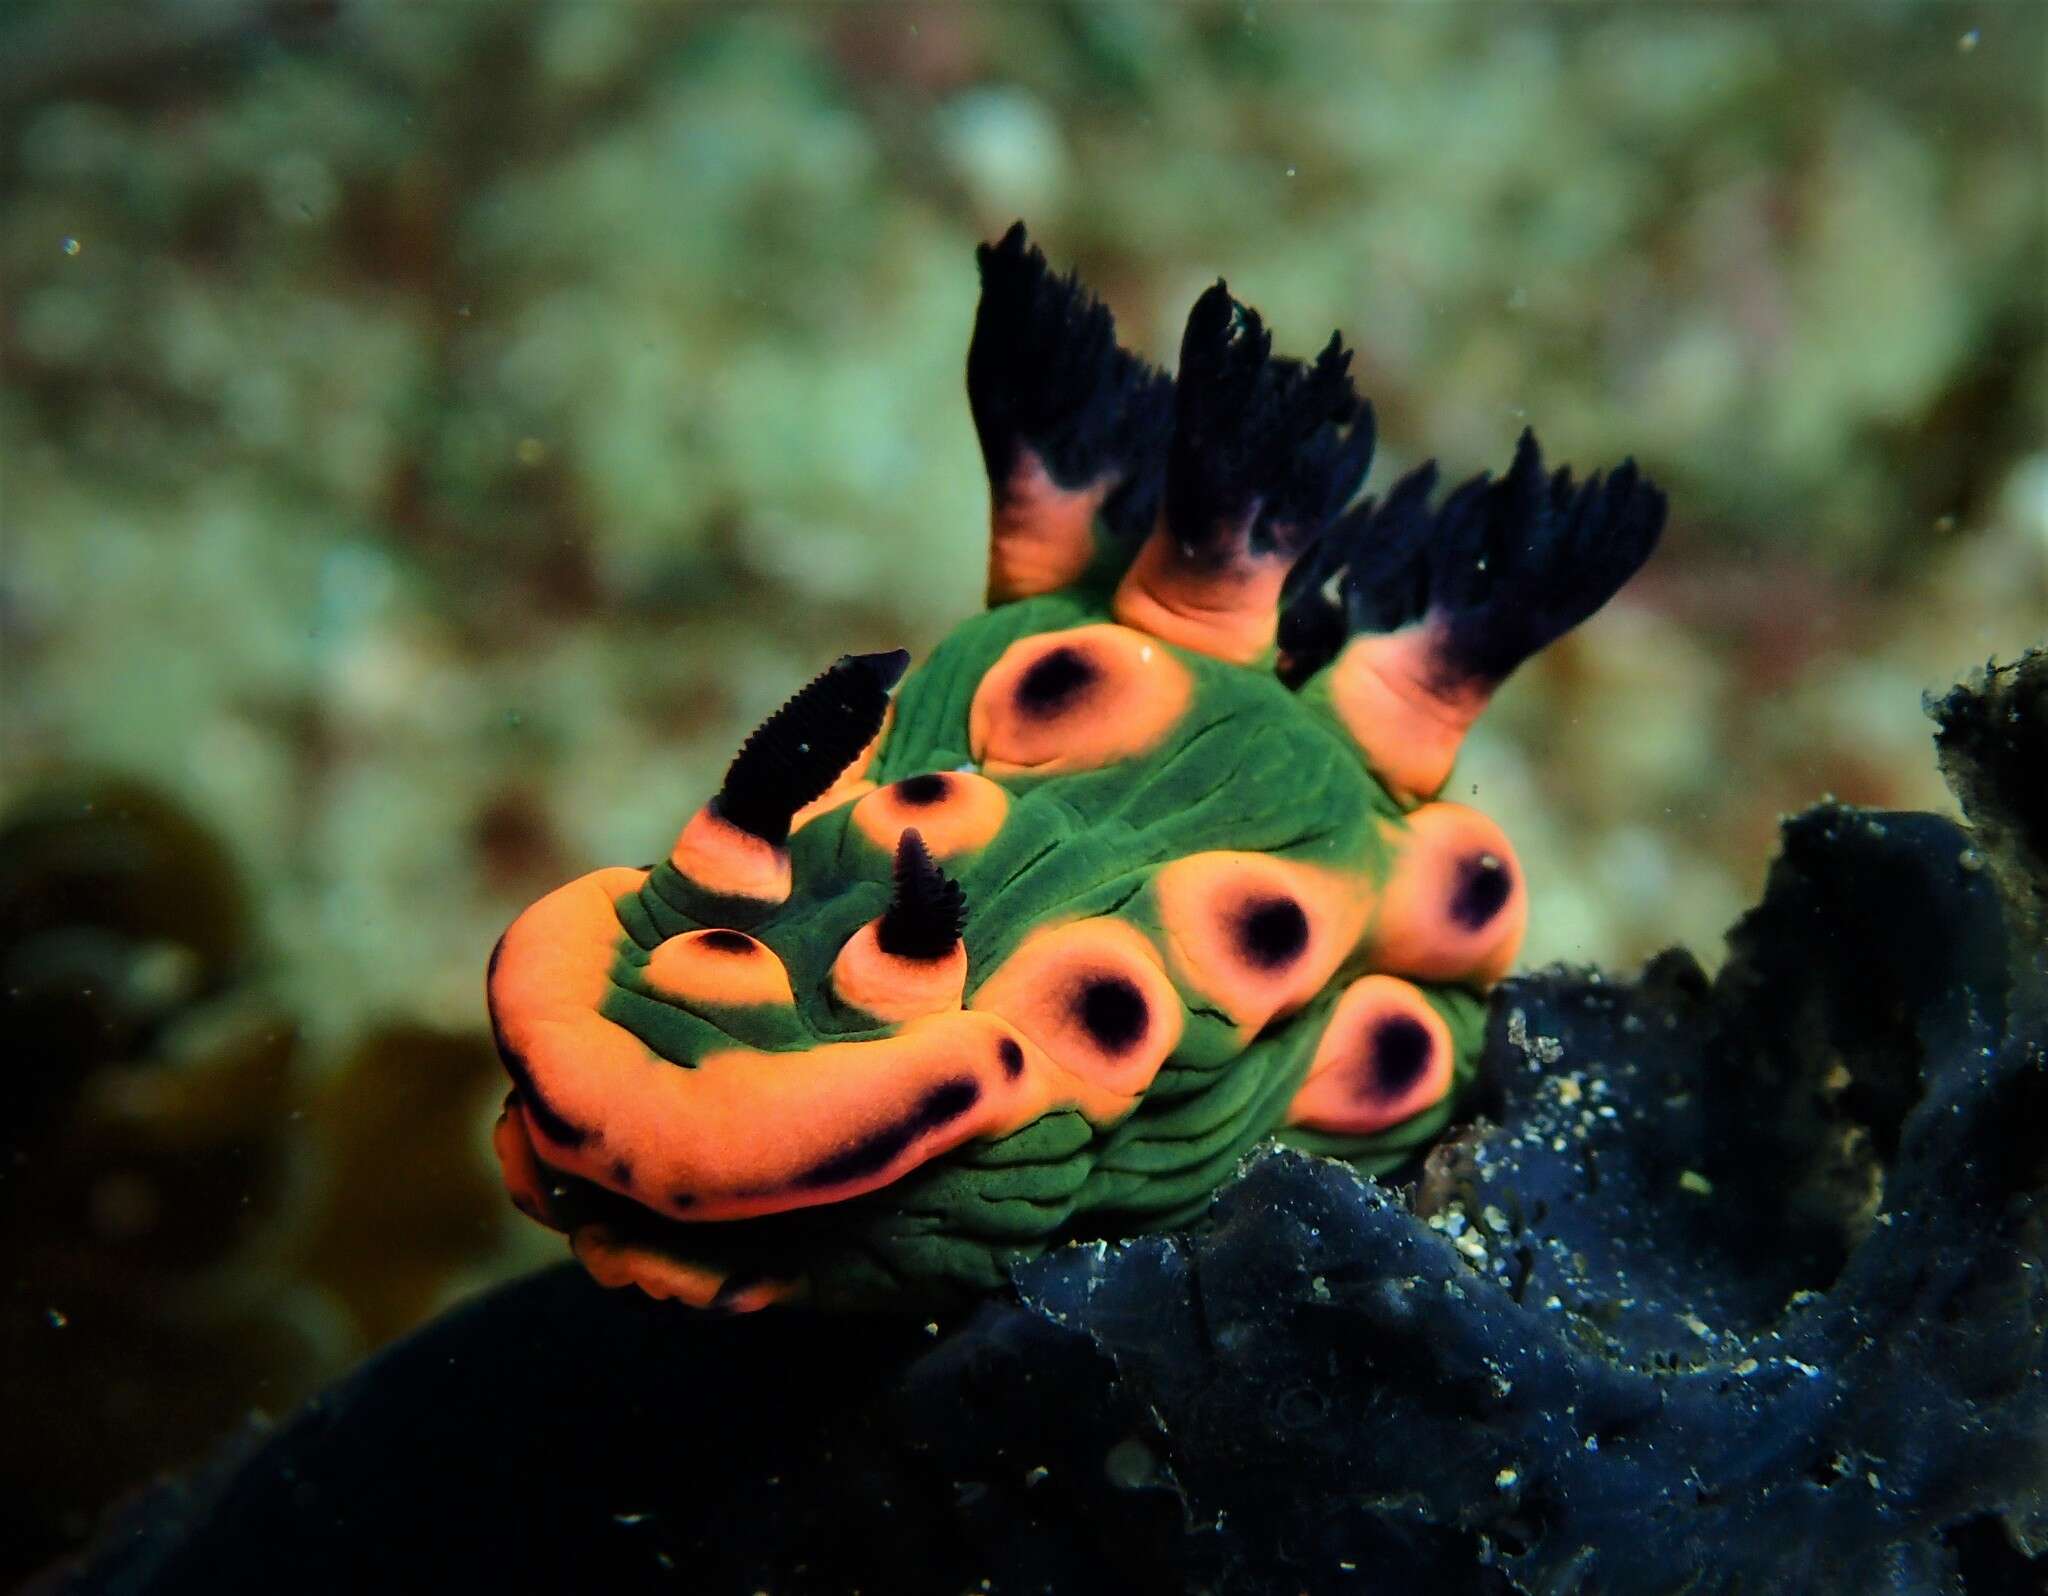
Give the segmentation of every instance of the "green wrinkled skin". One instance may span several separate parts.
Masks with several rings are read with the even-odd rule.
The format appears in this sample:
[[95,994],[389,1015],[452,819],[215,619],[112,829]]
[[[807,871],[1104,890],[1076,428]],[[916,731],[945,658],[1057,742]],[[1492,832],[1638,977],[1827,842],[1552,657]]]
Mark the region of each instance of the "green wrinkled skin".
[[[1011,1136],[957,1147],[888,1186],[850,1200],[763,1218],[662,1230],[662,1244],[739,1275],[808,1276],[813,1301],[832,1306],[950,1302],[1001,1284],[1009,1267],[1067,1239],[1118,1237],[1196,1222],[1247,1151],[1271,1136],[1376,1173],[1396,1167],[1439,1134],[1467,1095],[1484,1020],[1484,999],[1465,989],[1417,984],[1450,1028],[1457,1059],[1452,1087],[1435,1106],[1372,1137],[1339,1137],[1279,1125],[1344,985],[1366,969],[1356,955],[1314,999],[1243,1046],[1228,1020],[1184,989],[1185,1034],[1137,1108],[1119,1123],[1096,1129],[1075,1110],[1055,1109]],[[986,848],[946,862],[967,895],[968,998],[1035,928],[1087,916],[1118,915],[1162,945],[1152,877],[1165,863],[1210,850],[1247,850],[1385,879],[1392,857],[1378,827],[1403,815],[1338,726],[1259,665],[1241,666],[1172,648],[1196,683],[1188,715],[1152,754],[1079,773],[998,778],[1012,800],[1004,827]],[[688,1058],[716,1045],[785,1050],[890,1033],[835,998],[829,974],[838,949],[888,903],[891,858],[849,825],[850,802],[809,822],[790,843],[794,889],[787,903],[740,923],[729,901],[709,901],[665,862],[618,906],[626,930],[605,1013],[669,1058]],[[1009,604],[964,622],[900,687],[893,727],[868,772],[881,785],[923,772],[969,768],[968,708],[987,669],[1017,639],[1110,619],[1106,605],[1069,592]],[[659,939],[713,924],[742,923],[787,965],[798,1008],[687,1011],[649,993],[639,972]]]

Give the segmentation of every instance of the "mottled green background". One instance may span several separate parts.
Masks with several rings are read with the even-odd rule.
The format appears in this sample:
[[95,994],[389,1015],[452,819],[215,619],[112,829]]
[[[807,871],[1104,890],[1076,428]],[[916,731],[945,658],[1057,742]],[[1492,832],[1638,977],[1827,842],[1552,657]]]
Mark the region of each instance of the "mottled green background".
[[274,1409],[478,1280],[556,1253],[497,1200],[484,1142],[495,1089],[478,990],[484,954],[513,912],[566,876],[660,853],[753,720],[841,650],[929,644],[979,600],[985,491],[960,383],[979,241],[1018,217],[1111,301],[1129,343],[1169,362],[1187,304],[1219,273],[1301,353],[1343,327],[1385,440],[1374,483],[1433,453],[1453,476],[1503,463],[1522,424],[1581,467],[1634,453],[1673,494],[1667,547],[1608,613],[1509,685],[1455,778],[1517,838],[1536,902],[1529,956],[1627,965],[1674,939],[1705,957],[1760,883],[1779,814],[1819,797],[1942,808],[1918,695],[2042,637],[2048,605],[2044,174],[2048,9],[2034,4],[712,7],[552,0],[8,0],[0,9],[0,638],[4,651],[0,959],[10,1013],[0,1145],[0,1576],[87,1535],[99,1505],[258,1409]]

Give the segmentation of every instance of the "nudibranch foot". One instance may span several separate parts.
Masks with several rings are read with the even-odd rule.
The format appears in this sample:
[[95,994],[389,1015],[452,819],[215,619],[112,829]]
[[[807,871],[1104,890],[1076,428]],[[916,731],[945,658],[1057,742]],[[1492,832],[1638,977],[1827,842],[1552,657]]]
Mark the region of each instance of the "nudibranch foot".
[[969,399],[991,488],[990,602],[911,671],[902,652],[843,657],[768,718],[654,867],[596,872],[545,897],[514,921],[490,963],[488,1002],[513,1091],[494,1139],[509,1194],[524,1213],[565,1233],[593,1277],[706,1309],[939,1305],[999,1287],[1014,1264],[1059,1243],[1194,1222],[1249,1149],[1273,1137],[1379,1174],[1410,1164],[1471,1106],[1486,993],[1516,958],[1530,906],[1520,862],[1492,820],[1439,797],[1466,731],[1507,673],[1608,600],[1655,545],[1665,501],[1632,464],[1584,480],[1548,469],[1526,433],[1505,476],[1475,478],[1433,505],[1433,465],[1352,509],[1374,452],[1374,424],[1340,335],[1307,362],[1275,355],[1265,323],[1218,282],[1192,308],[1172,379],[1117,345],[1109,311],[1029,244],[1020,225],[980,253],[983,291],[967,362]]

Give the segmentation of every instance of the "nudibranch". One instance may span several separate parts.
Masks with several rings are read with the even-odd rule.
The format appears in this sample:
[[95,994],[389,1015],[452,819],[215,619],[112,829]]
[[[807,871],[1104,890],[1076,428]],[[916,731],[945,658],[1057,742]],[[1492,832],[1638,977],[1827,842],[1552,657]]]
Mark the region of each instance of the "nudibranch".
[[1249,1148],[1270,1137],[1384,1173],[1430,1144],[1469,1096],[1487,989],[1509,969],[1525,927],[1526,886],[1508,841],[1485,815],[1440,797],[1466,729],[1515,666],[1599,609],[1645,561],[1664,522],[1664,497],[1630,462],[1582,481],[1546,466],[1526,431],[1508,468],[1436,497],[1433,465],[1358,503],[1375,436],[1338,335],[1310,362],[1275,356],[1263,321],[1218,282],[1194,303],[1171,378],[1117,345],[1111,313],[1072,277],[1055,275],[1019,225],[979,253],[982,289],[967,358],[967,391],[993,493],[987,605],[912,670],[903,652],[842,657],[760,726],[659,863],[586,874],[520,914],[491,956],[487,987],[495,1036],[512,1084],[495,1145],[513,1202],[570,1241],[597,1280],[728,1312],[799,1299],[829,1306],[945,1303],[1000,1285],[1012,1265],[1066,1239],[1121,1237],[1192,1222]]

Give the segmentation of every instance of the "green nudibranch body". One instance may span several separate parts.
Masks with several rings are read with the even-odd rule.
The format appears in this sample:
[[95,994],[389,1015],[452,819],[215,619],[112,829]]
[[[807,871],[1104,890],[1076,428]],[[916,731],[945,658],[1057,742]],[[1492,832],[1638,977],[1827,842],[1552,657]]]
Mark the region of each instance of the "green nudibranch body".
[[1109,312],[1027,243],[1021,226],[979,253],[984,287],[968,358],[968,390],[993,491],[989,605],[907,674],[904,654],[845,657],[761,726],[659,864],[600,870],[551,893],[514,921],[490,961],[490,1013],[513,1086],[495,1143],[514,1202],[569,1237],[598,1280],[729,1312],[800,1299],[831,1306],[945,1303],[1000,1285],[1010,1266],[1068,1238],[1117,1237],[1192,1221],[1249,1147],[1273,1137],[1379,1172],[1399,1165],[1443,1131],[1471,1084],[1487,989],[1510,967],[1526,924],[1525,884],[1505,836],[1479,812],[1438,798],[1465,730],[1514,666],[1604,604],[1655,546],[1665,502],[1630,463],[1582,482],[1545,468],[1526,433],[1510,469],[1434,498],[1430,466],[1358,504],[1374,432],[1336,336],[1312,363],[1274,357],[1262,322],[1217,283],[1193,307],[1173,379],[1117,347]]

